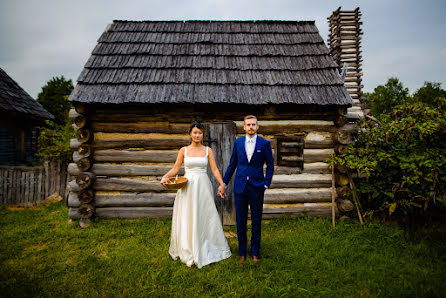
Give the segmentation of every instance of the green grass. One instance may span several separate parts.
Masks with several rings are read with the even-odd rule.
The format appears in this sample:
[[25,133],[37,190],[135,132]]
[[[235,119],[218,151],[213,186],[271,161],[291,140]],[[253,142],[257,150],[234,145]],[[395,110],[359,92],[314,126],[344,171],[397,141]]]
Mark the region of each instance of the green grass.
[[37,209],[10,210],[0,207],[0,296],[6,297],[41,296],[64,297],[169,296],[340,296],[360,297],[391,296],[446,296],[445,278],[446,274],[446,240],[443,234],[427,235],[416,232],[407,232],[397,227],[373,223],[363,227],[355,222],[339,222],[335,230],[331,229],[331,219],[310,217],[284,218],[263,223],[262,236],[262,264],[258,268],[250,262],[242,267],[236,263],[237,242],[235,238],[228,240],[234,256],[219,263],[206,266],[201,269],[187,267],[179,261],[173,261],[168,254],[171,219],[111,220],[101,219],[91,223],[89,229],[81,229],[77,222],[70,224],[62,201]]

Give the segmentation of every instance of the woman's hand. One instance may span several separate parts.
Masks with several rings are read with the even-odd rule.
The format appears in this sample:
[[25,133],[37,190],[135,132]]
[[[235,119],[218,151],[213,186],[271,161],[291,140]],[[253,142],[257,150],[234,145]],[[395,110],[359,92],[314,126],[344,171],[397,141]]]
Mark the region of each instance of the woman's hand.
[[160,184],[162,184],[165,188],[168,183],[168,178],[165,176],[163,176],[160,182]]
[[217,194],[218,195],[223,199],[225,196],[225,188],[224,184],[223,184],[219,186]]

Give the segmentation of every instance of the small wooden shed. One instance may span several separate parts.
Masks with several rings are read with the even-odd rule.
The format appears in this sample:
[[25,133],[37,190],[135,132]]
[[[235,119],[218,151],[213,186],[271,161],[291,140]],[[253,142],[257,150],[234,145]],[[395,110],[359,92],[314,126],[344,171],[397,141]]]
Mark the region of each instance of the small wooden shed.
[[10,77],[4,70],[0,68],[0,165],[17,165],[28,164],[36,160],[34,154],[37,149],[37,126],[44,125],[45,119],[54,119],[54,117],[37,102]]
[[[228,164],[234,138],[243,135],[243,117],[248,114],[257,115],[260,126],[259,135],[271,140],[277,164],[271,187],[265,192],[264,219],[277,215],[303,213],[322,215],[331,213],[331,176],[325,159],[334,153],[335,147],[345,136],[344,116],[352,101],[338,73],[338,68],[313,21],[114,21],[103,33],[78,79],[78,83],[69,98],[77,109],[69,112],[77,126],[78,139],[72,139],[74,162],[69,165],[69,172],[77,178],[69,183],[71,191],[68,201],[70,218],[97,216],[126,218],[170,216],[175,194],[164,190],[158,181],[173,165],[178,149],[190,142],[187,132],[190,122],[199,120],[208,126],[205,141],[216,153],[220,170],[223,174]],[[233,197],[229,196],[223,203],[216,198],[216,203],[227,225],[234,222]]]

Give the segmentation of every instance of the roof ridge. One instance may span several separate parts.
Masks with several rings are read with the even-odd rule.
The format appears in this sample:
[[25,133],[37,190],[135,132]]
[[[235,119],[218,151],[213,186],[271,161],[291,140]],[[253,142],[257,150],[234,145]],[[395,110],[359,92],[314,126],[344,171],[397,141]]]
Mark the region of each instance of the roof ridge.
[[222,22],[220,23],[226,22],[231,23],[229,22],[235,23],[233,22],[248,23],[282,23],[286,24],[287,23],[292,24],[296,23],[301,24],[315,24],[315,20],[113,20],[114,23],[121,23],[119,22],[126,23],[152,23],[157,22],[162,23],[160,22],[171,23],[177,22],[190,23],[208,23],[216,22],[214,23]]

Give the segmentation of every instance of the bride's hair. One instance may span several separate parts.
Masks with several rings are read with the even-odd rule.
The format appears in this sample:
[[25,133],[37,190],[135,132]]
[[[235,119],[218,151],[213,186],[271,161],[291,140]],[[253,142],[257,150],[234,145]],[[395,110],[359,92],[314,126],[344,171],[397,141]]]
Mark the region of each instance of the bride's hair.
[[203,133],[204,135],[205,130],[204,126],[199,122],[193,122],[190,126],[189,133],[191,133],[192,129],[195,127],[201,130]]

